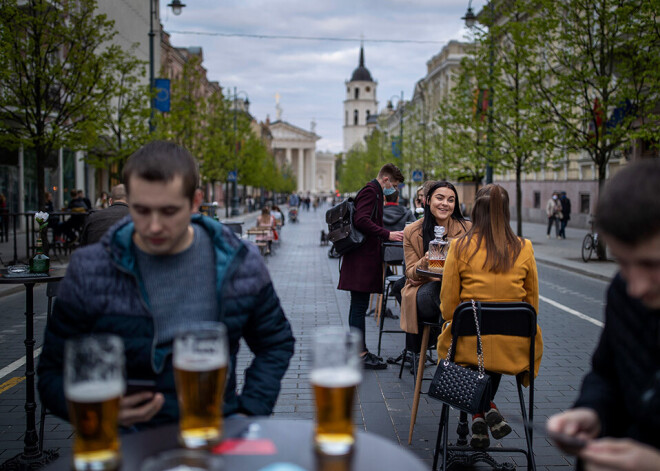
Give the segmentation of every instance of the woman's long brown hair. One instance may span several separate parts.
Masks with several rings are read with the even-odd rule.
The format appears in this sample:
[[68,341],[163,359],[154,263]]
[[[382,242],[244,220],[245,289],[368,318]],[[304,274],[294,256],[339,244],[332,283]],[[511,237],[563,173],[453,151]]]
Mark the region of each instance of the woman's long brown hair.
[[472,212],[472,227],[464,236],[457,241],[457,255],[465,251],[473,238],[476,238],[476,246],[474,252],[469,256],[470,260],[481,247],[482,242],[485,243],[486,258],[482,268],[493,273],[504,273],[511,269],[525,242],[514,234],[510,226],[509,198],[506,190],[498,184],[490,184],[481,188],[477,193]]

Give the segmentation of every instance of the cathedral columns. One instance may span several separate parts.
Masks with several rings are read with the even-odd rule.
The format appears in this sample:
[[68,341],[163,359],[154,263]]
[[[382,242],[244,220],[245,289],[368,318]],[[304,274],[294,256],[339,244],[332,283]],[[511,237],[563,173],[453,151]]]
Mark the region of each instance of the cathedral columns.
[[298,173],[297,171],[298,179],[298,191],[303,192],[305,187],[304,184],[305,175],[304,172],[305,165],[304,164],[304,149],[299,147],[298,152]]

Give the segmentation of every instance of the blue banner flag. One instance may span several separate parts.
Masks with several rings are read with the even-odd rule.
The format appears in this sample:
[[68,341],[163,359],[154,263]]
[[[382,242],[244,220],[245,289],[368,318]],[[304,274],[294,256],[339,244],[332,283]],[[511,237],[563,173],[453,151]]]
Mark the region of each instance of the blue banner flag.
[[401,158],[401,142],[400,138],[396,137],[392,139],[391,148],[392,153],[395,158]]
[[155,108],[162,112],[170,112],[170,79],[163,79],[159,78],[155,80],[155,89],[156,93],[155,102]]

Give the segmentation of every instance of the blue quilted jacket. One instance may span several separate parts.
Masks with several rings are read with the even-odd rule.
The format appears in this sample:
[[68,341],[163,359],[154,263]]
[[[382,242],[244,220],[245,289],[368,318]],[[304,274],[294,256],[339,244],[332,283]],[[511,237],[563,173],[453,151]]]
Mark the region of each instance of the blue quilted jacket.
[[[66,276],[60,283],[53,313],[47,324],[38,370],[38,388],[42,402],[51,411],[64,419],[68,418],[63,389],[63,353],[65,339],[89,333],[113,333],[124,340],[127,378],[155,380],[159,391],[165,394],[165,403],[161,411],[145,427],[178,420],[178,413],[171,357],[171,345],[156,347],[153,321],[148,297],[137,268],[132,237],[134,230],[132,221],[127,217],[112,227],[99,243],[76,250],[71,259]],[[280,381],[285,373],[294,350],[294,338],[259,252],[253,245],[242,242],[227,228],[207,217],[196,215],[191,220],[209,232],[215,248],[218,308],[218,319],[227,325],[231,361],[224,406],[225,415],[238,412],[250,415],[270,415],[280,390]],[[255,356],[246,371],[244,385],[239,395],[236,389],[236,357],[241,336]]]

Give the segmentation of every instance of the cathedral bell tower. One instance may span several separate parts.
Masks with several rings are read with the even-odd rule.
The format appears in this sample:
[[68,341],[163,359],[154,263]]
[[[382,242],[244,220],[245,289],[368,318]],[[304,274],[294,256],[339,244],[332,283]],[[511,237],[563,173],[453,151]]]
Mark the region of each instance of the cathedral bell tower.
[[369,71],[365,66],[364,55],[364,49],[361,44],[359,59],[359,65],[353,72],[350,81],[345,81],[346,91],[346,97],[344,101],[343,149],[345,153],[357,145],[364,145],[364,139],[368,132],[368,121],[377,116],[378,105],[376,94],[377,82],[374,81]]

